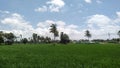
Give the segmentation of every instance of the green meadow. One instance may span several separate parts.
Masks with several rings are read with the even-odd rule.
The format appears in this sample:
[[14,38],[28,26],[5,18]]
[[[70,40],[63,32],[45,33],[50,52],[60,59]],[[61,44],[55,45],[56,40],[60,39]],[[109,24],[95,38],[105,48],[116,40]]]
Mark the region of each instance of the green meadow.
[[120,68],[120,45],[118,44],[69,44],[65,45],[61,44],[56,44],[54,47],[53,44],[14,44],[12,45],[1,45],[0,48],[0,68]]

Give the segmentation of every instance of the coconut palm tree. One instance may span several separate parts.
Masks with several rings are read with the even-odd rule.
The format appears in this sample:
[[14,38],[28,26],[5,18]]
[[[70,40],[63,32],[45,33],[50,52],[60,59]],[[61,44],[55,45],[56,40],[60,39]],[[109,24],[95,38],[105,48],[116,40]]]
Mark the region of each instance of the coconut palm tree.
[[34,34],[32,35],[34,43],[37,43],[37,39],[38,35],[36,33],[32,33]]
[[117,34],[118,34],[119,38],[119,44],[120,42],[120,29]]
[[50,33],[53,33],[54,35],[54,40],[55,42],[55,38],[58,36],[58,32],[57,29],[56,24],[52,24],[50,27],[52,27],[50,29]]
[[85,33],[85,35],[88,39],[88,41],[90,37],[91,39],[91,34],[89,30],[86,30]]

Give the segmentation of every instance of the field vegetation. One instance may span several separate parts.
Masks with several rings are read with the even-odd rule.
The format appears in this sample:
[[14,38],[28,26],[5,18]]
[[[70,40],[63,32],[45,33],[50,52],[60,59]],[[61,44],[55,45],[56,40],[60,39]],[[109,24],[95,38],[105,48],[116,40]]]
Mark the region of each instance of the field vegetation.
[[10,45],[4,45],[4,44],[0,46],[0,68],[119,68],[120,66],[120,45],[118,44],[72,44],[68,43],[70,44],[56,44],[55,46],[52,44],[13,44],[12,46]]
[[72,40],[70,39],[68,34],[64,32],[60,32],[57,30],[57,26],[56,24],[52,24],[50,27],[50,33],[54,34],[53,35],[53,38],[46,36],[42,36],[36,33],[34,33],[30,36],[32,37],[24,38],[22,34],[18,35],[20,36],[15,36],[14,33],[7,33],[3,31],[0,31],[0,68],[119,68],[120,66],[120,31],[118,31],[118,34],[119,38],[115,38],[111,39],[109,33],[109,38],[105,40],[103,39],[93,39],[91,40],[92,35],[89,30],[86,30],[85,33],[85,37],[88,39]]

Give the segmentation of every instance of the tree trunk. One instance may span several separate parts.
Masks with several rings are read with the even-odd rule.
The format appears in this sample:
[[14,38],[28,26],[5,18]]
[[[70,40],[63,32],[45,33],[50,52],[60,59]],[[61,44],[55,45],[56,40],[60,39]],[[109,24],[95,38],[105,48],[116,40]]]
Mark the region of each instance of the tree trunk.
[[88,38],[88,44],[89,42],[89,36]]
[[54,43],[55,41],[55,35],[54,37]]
[[53,44],[55,47],[55,35],[54,38]]
[[119,44],[120,42],[120,36],[119,38]]

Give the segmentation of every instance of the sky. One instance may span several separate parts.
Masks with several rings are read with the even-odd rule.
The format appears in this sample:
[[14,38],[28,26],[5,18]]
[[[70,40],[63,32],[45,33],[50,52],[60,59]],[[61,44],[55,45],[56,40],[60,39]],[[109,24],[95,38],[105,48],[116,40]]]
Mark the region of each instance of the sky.
[[110,34],[110,38],[118,38],[117,33],[120,29],[120,0],[0,0],[0,31],[11,32],[13,32],[16,36],[20,36],[21,33],[23,36],[28,38],[28,37],[32,36],[32,33],[36,33],[41,36],[48,36],[52,38],[53,38],[53,34],[49,31],[51,23],[52,24],[57,24],[57,28],[60,35],[60,32],[63,32],[69,35],[70,39],[74,40],[87,39],[85,36],[85,31],[88,30],[89,30],[92,35],[91,39],[109,39],[108,34]]

